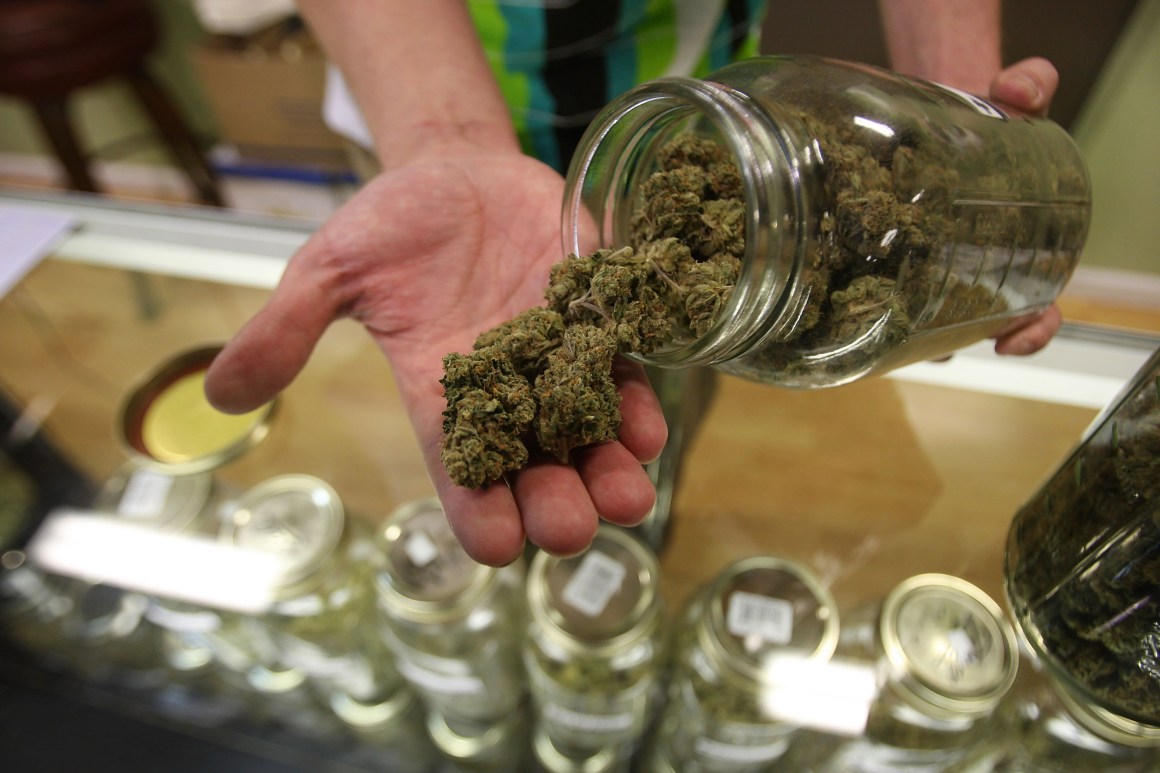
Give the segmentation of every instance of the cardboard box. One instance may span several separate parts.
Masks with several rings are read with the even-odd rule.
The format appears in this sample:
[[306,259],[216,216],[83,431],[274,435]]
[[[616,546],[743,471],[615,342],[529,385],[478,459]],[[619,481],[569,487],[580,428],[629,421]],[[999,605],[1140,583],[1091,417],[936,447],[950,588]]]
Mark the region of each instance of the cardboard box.
[[315,160],[327,158],[338,161],[344,157],[344,141],[324,124],[321,111],[327,60],[309,38],[281,39],[275,45],[266,40],[213,36],[196,45],[192,53],[193,64],[218,125],[220,141],[259,152],[265,147],[273,155],[285,156],[299,151]]

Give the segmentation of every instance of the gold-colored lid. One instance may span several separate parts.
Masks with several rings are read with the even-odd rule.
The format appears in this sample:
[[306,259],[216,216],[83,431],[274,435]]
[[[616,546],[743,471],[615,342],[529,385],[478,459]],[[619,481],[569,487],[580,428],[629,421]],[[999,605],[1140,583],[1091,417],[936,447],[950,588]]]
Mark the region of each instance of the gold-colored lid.
[[604,748],[582,759],[578,759],[567,756],[557,749],[548,735],[538,727],[533,738],[533,751],[537,760],[544,769],[545,773],[607,773],[615,769],[618,761],[617,749],[613,747]]
[[484,759],[500,754],[506,745],[513,742],[520,727],[527,719],[522,712],[514,712],[489,724],[482,724],[471,728],[472,732],[468,734],[463,727],[453,728],[446,717],[437,711],[427,711],[427,730],[436,747],[444,754],[453,759],[463,761],[472,761]]
[[238,457],[264,440],[268,433],[276,405],[276,400],[245,414],[233,415],[220,412],[210,404],[204,393],[204,381],[207,370],[221,347],[213,346],[186,351],[162,364],[131,391],[120,412],[119,436],[128,453],[141,464],[183,474],[212,470]]
[[469,610],[495,580],[496,569],[474,561],[464,550],[453,533],[437,497],[408,502],[394,510],[385,520],[377,535],[382,557],[381,569],[376,575],[375,585],[381,601],[389,613],[408,619],[430,621],[450,619]]
[[995,602],[977,587],[959,578],[941,574],[925,574],[909,578],[894,588],[884,601],[879,622],[879,632],[884,654],[890,666],[890,684],[902,698],[919,710],[951,718],[982,716],[992,711],[1014,683],[1018,665],[1017,646],[1014,631]]
[[719,574],[709,589],[700,638],[705,649],[723,666],[723,673],[748,690],[759,689],[767,677],[771,656],[783,653],[823,661],[831,657],[837,645],[839,630],[837,605],[832,595],[809,569],[791,560],[775,556],[754,556],[736,561]]
[[619,650],[655,630],[661,614],[661,601],[659,593],[660,568],[655,553],[625,529],[605,524],[601,526],[588,550],[577,556],[559,557],[540,550],[531,561],[527,585],[529,608],[533,621],[567,649],[582,649],[589,654]]

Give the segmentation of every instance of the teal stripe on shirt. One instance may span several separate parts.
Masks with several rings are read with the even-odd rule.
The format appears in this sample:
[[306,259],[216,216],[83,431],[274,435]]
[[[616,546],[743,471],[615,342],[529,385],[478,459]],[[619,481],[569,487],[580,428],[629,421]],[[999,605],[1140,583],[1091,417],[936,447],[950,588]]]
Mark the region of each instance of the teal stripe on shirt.
[[[620,17],[618,30],[622,43],[613,47],[608,53],[606,62],[607,74],[607,100],[611,101],[640,82],[638,54],[640,42],[633,33],[634,28],[640,24],[646,13],[650,0],[621,0]],[[623,43],[628,35],[632,35],[630,46]]]
[[560,154],[551,123],[546,123],[536,116],[555,116],[556,103],[547,86],[542,74],[543,60],[533,60],[528,57],[528,51],[545,51],[547,35],[543,8],[511,6],[501,7],[501,12],[507,24],[507,35],[505,41],[505,68],[512,69],[512,62],[518,62],[520,71],[527,76],[528,104],[519,106],[530,111],[522,122],[526,129],[533,154],[545,163],[560,168]]

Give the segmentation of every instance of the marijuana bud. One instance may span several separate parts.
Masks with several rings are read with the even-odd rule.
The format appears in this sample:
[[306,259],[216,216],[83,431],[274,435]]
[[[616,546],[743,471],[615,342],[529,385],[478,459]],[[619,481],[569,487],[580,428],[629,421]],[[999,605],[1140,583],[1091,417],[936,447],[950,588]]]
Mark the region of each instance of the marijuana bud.
[[532,307],[512,319],[480,335],[474,343],[474,349],[478,350],[494,346],[508,358],[518,372],[530,380],[547,365],[547,355],[561,344],[565,325],[562,316],[556,311],[540,307]]
[[510,359],[496,346],[488,346],[466,354],[450,353],[443,358],[444,376],[441,381],[447,403],[443,416],[444,439],[440,457],[452,480],[468,488],[479,488],[524,465],[529,457],[522,438],[534,419],[535,405],[527,378],[517,372]]
[[611,375],[612,360],[616,352],[615,341],[609,332],[593,325],[573,325],[566,328],[562,345],[548,357],[548,367],[536,378],[534,392],[539,411],[535,426],[536,436],[541,448],[566,463],[573,448],[614,439],[620,424],[620,399]]

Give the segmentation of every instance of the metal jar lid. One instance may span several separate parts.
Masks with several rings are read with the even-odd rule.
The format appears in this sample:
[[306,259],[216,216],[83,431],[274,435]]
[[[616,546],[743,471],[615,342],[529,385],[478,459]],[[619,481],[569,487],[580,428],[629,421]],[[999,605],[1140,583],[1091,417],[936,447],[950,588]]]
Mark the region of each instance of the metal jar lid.
[[376,574],[375,584],[380,601],[389,615],[419,622],[440,622],[454,619],[469,612],[496,580],[496,570],[473,560],[463,549],[453,533],[437,497],[408,502],[394,510],[386,519],[377,536],[382,558],[381,570]]
[[783,653],[814,660],[828,660],[832,655],[838,642],[839,622],[837,606],[832,595],[809,569],[791,560],[773,556],[755,556],[736,561],[721,572],[709,588],[699,638],[706,652],[717,662],[722,674],[744,689],[757,691],[767,679],[771,657]]
[[533,737],[533,751],[537,760],[546,773],[609,773],[617,768],[619,760],[618,747],[604,748],[580,760],[564,755],[553,743],[547,734],[538,728]]
[[217,411],[204,395],[205,374],[222,347],[213,346],[186,351],[163,363],[131,390],[120,411],[119,435],[126,452],[140,464],[182,474],[209,471],[237,458],[264,440],[268,434],[275,410],[276,400],[245,414],[233,415]]
[[292,474],[269,479],[247,490],[239,497],[235,508],[223,522],[221,537],[224,541],[237,546],[275,554],[286,561],[276,593],[281,598],[290,597],[318,569],[330,558],[340,541],[345,525],[345,511],[335,490],[322,480],[308,475]]
[[135,462],[131,462],[125,465],[106,481],[94,500],[94,508],[103,512],[112,513],[138,523],[145,523],[170,532],[180,532],[191,526],[210,501],[214,486],[213,476],[208,472],[177,475]]
[[418,710],[418,699],[412,691],[404,687],[400,687],[384,700],[362,701],[355,698],[345,691],[334,691],[330,693],[328,701],[333,712],[346,725],[361,732],[379,731],[393,724],[412,711]]
[[942,574],[923,574],[902,581],[884,600],[879,622],[879,634],[890,671],[890,684],[900,696],[919,711],[947,718],[965,718],[981,716],[991,712],[1014,683],[1018,665],[1017,645],[1013,628],[1007,623],[999,606],[981,590],[962,579]]
[[568,651],[582,650],[587,655],[611,654],[628,646],[656,630],[661,614],[659,589],[660,569],[655,554],[627,530],[602,524],[588,550],[577,556],[559,557],[540,550],[532,560],[528,575],[527,592],[531,617],[540,629]]
[[527,720],[522,712],[514,712],[492,723],[471,728],[472,732],[467,733],[464,728],[453,728],[446,717],[438,711],[428,711],[426,720],[428,733],[438,750],[454,760],[469,762],[491,760],[508,752],[508,745],[516,742],[518,732]]

